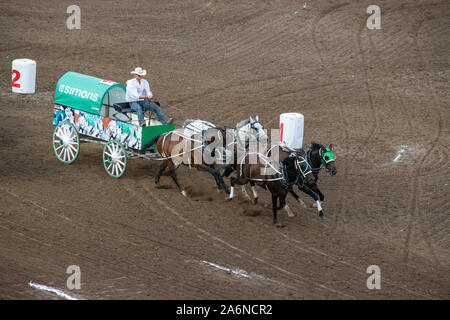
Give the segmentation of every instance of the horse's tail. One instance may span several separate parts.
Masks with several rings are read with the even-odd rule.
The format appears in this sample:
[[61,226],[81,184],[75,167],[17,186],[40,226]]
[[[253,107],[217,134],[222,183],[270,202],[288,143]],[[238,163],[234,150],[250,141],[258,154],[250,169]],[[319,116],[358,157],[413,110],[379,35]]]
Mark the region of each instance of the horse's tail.
[[153,138],[147,143],[143,146],[142,151],[144,151],[148,149],[156,143],[162,134],[158,135]]

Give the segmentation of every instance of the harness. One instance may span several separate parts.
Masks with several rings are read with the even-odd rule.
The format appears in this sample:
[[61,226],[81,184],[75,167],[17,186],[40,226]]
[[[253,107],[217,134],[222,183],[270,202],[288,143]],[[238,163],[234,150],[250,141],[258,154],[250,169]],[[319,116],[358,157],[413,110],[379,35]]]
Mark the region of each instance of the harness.
[[[177,132],[176,131],[172,131],[165,134],[164,133],[162,144],[162,151],[161,158],[157,158],[153,160],[165,160],[175,158],[191,152],[195,150],[203,147],[203,144],[191,149],[191,150],[179,153],[175,155],[172,155],[168,157],[164,151],[165,140],[169,134],[174,134],[179,136],[185,139],[196,142],[201,142],[201,141],[193,139]],[[188,157],[188,162],[189,168],[191,168],[190,157]]]
[[310,166],[313,173],[314,174],[318,174],[322,168],[321,167],[320,165],[318,168],[314,167],[313,166],[311,159],[311,151],[313,150],[308,150],[307,153],[307,161]]
[[[314,172],[310,163],[310,159],[306,159],[302,156],[299,157],[303,160],[299,161],[297,157],[296,164],[296,169],[297,171],[295,180],[291,181],[289,180],[289,176],[287,170],[287,166],[282,162],[280,162],[280,169],[282,176],[281,183],[286,189],[293,185],[298,185],[301,189],[305,183],[303,178],[308,172],[304,173],[301,167],[301,162],[306,162],[307,166],[313,172]],[[287,146],[283,143],[274,146],[269,149],[266,154],[268,155],[275,147],[280,147],[282,151],[292,154],[293,153],[298,154],[296,153],[300,150],[296,150]],[[306,167],[306,172],[308,169]]]
[[[216,160],[222,161],[226,161],[228,158],[228,153],[229,155],[227,148],[231,143],[230,143],[224,147],[222,146],[215,148],[214,152],[214,156]],[[211,144],[206,140],[205,135],[206,137],[206,133],[210,128],[209,129],[205,129],[201,131],[202,135],[202,143],[203,147],[202,152],[204,152],[206,148]],[[222,140],[225,139],[225,138],[222,133]],[[218,132],[222,132],[218,129],[217,128]],[[215,128],[217,127],[212,127]],[[219,155],[220,157],[217,156]]]
[[[270,182],[275,181],[279,181],[285,189],[289,188],[293,185],[298,185],[301,189],[304,185],[304,181],[303,177],[305,174],[302,168],[302,163],[306,163],[310,167],[306,159],[302,158],[302,160],[295,159],[295,167],[296,171],[295,178],[292,182],[290,179],[286,163],[280,162],[279,164],[279,168],[278,170],[274,167],[269,158],[257,152],[247,153],[246,156],[242,158],[240,168],[240,176],[241,176],[251,181]],[[257,154],[257,156],[265,162],[264,174],[269,166],[275,171],[277,176],[279,177],[267,179],[253,179],[246,177],[243,173],[242,168],[243,163],[246,157],[251,154]]]
[[[287,166],[282,162],[280,162],[280,171],[282,172],[282,176],[281,183],[285,189],[287,189],[291,186],[293,185],[297,185],[299,182],[300,174],[298,167],[297,170],[297,174],[295,175],[295,179],[294,181],[290,181],[289,179],[289,175],[287,170]],[[300,179],[302,182],[302,187],[304,183],[303,180],[303,179]]]
[[[247,153],[246,156],[242,157],[240,165],[240,175],[248,180],[253,181],[265,182],[278,181],[283,179],[283,173],[276,169],[271,163],[268,158],[261,154],[262,153],[255,152],[251,152],[253,153]],[[247,155],[252,155],[250,154],[255,154],[262,159],[265,163],[265,169],[264,174],[266,171],[268,166],[269,166],[275,171],[277,175],[281,175],[281,177],[266,179],[256,179],[254,178],[252,179],[245,176],[242,171],[243,165],[243,163],[247,157]]]

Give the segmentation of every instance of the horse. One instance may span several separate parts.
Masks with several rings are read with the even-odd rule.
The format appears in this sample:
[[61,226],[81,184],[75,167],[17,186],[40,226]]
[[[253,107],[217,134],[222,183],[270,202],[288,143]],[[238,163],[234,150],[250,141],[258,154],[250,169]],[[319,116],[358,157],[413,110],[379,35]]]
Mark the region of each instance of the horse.
[[[318,175],[322,161],[329,172],[334,176],[337,172],[334,162],[335,157],[331,150],[332,146],[331,144],[329,148],[327,148],[317,143],[312,143],[311,149],[306,152],[306,160],[311,167],[314,178],[314,180],[306,183],[297,183],[298,189],[312,197],[319,213],[319,218],[324,218],[324,214],[320,202],[324,200],[324,196],[317,186]],[[282,161],[288,157],[294,150],[282,145],[278,146],[279,161]],[[298,201],[300,201],[298,196],[294,191],[292,187],[287,191]],[[267,155],[271,157],[273,148],[268,151]],[[315,194],[319,194],[319,197]]]
[[[187,196],[187,194],[179,182],[175,170],[182,164],[190,167],[195,167],[199,170],[203,170],[209,172],[215,179],[218,189],[224,189],[227,194],[230,192],[218,170],[219,168],[215,160],[209,159],[211,163],[207,163],[204,154],[213,158],[217,156],[217,151],[211,148],[212,144],[209,144],[210,141],[219,143],[226,140],[220,137],[225,134],[225,129],[213,127],[203,131],[201,136],[202,140],[198,140],[198,134],[194,137],[185,135],[182,130],[177,130],[156,136],[143,147],[144,151],[156,143],[156,149],[163,158],[157,159],[163,161],[155,177],[155,184],[159,186],[160,177],[167,167],[168,167],[170,176],[177,186],[183,196]],[[214,137],[214,139],[209,139],[208,137]]]
[[[236,177],[230,177],[231,188],[228,200],[234,199],[234,188],[235,184],[243,186],[249,182],[252,187],[254,198],[256,204],[258,196],[254,188],[255,184],[267,189],[272,194],[272,200],[273,222],[277,225],[277,210],[282,209],[286,206],[286,211],[290,212],[285,200],[290,188],[295,184],[298,184],[300,180],[311,184],[314,180],[311,168],[306,160],[306,155],[303,149],[290,153],[288,157],[279,162],[265,156],[260,153],[254,152],[247,153],[236,166]],[[276,205],[279,199],[279,206]],[[277,163],[279,166],[277,169]]]
[[[266,142],[268,138],[263,126],[259,121],[259,117],[257,114],[255,118],[250,117],[241,121],[236,124],[235,128],[223,127],[223,129],[227,130],[232,133],[235,137],[235,139],[238,143],[238,147],[248,151],[249,146],[249,142],[251,138],[255,138],[259,142]],[[200,134],[204,130],[212,128],[216,128],[216,126],[210,122],[203,120],[195,120],[189,119],[185,120],[182,126],[189,135]]]
[[[227,163],[221,167],[223,170],[222,177],[224,176],[228,177],[235,169],[239,154],[245,155],[249,148],[250,140],[255,140],[258,142],[265,143],[268,141],[268,137],[264,129],[264,127],[259,121],[259,117],[257,114],[256,118],[250,117],[241,121],[236,124],[235,128],[223,127],[226,132],[226,135],[221,135],[226,137],[226,143],[219,148],[224,148],[223,152],[228,155],[232,154],[233,160],[231,163]],[[184,121],[182,128],[184,128],[186,133],[190,135],[198,134],[205,130],[217,127],[210,122],[198,119],[196,120],[189,119]],[[244,187],[242,191],[246,194]]]
[[236,124],[236,127],[234,131],[236,139],[238,143],[237,146],[247,151],[249,147],[249,143],[252,138],[256,138],[256,142],[263,142],[263,143],[267,142],[268,138],[267,134],[265,132],[264,127],[259,121],[259,117],[257,114],[255,118],[250,117],[250,118],[243,120]]
[[333,146],[331,143],[327,148],[323,145],[316,142],[311,142],[311,148],[307,152],[307,162],[311,165],[315,181],[309,188],[319,195],[320,201],[324,201],[324,195],[320,190],[317,185],[318,176],[320,172],[322,164],[327,171],[333,176],[337,174],[337,169],[335,163],[336,158],[332,150]]

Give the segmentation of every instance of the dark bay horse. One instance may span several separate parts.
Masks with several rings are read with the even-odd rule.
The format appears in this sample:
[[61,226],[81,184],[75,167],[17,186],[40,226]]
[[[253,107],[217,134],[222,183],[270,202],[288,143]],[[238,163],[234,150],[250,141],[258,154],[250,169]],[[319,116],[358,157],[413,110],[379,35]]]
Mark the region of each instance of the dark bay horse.
[[[234,199],[234,185],[240,185],[251,184],[254,196],[254,203],[256,203],[258,197],[254,187],[255,184],[266,189],[271,193],[272,197],[273,223],[277,224],[277,210],[281,209],[286,206],[285,200],[288,192],[292,185],[300,183],[300,179],[304,183],[312,183],[314,180],[311,169],[305,158],[305,153],[301,151],[297,152],[293,152],[287,157],[280,162],[274,161],[267,157],[259,153],[248,153],[236,164],[236,177],[230,177],[231,188],[228,200]],[[277,204],[279,199],[279,207]]]
[[[314,180],[312,183],[301,184],[297,184],[299,190],[311,196],[315,202],[315,206],[319,212],[319,216],[323,219],[324,215],[320,202],[324,200],[324,196],[317,185],[318,175],[323,165],[328,172],[332,175],[337,174],[337,169],[335,165],[335,156],[332,151],[332,144],[330,144],[328,148],[321,144],[312,142],[311,147],[306,153],[306,158],[312,169]],[[280,147],[279,154],[280,152],[280,161],[288,156],[289,156],[289,150],[284,150]],[[299,199],[298,195],[291,188],[289,191],[292,196],[297,200]]]
[[313,173],[315,178],[315,182],[309,186],[311,190],[318,194],[320,198],[320,202],[324,200],[324,195],[320,190],[317,185],[318,176],[320,172],[322,164],[331,175],[337,175],[337,169],[335,163],[336,157],[332,151],[333,145],[331,144],[327,147],[321,144],[315,142],[311,142],[311,148],[307,152],[307,162],[311,165]]
[[225,139],[223,137],[225,133],[224,129],[215,127],[203,131],[201,135],[189,136],[185,135],[183,130],[176,130],[155,137],[143,147],[144,151],[156,143],[156,148],[161,157],[162,163],[155,178],[155,182],[159,187],[159,181],[163,172],[168,168],[170,176],[184,196],[188,196],[179,182],[175,170],[182,164],[186,166],[192,167],[209,172],[215,179],[218,189],[224,189],[228,195],[229,191],[228,188],[224,182],[219,170],[221,168],[216,163],[215,158],[217,153],[213,146],[212,142],[224,143]]

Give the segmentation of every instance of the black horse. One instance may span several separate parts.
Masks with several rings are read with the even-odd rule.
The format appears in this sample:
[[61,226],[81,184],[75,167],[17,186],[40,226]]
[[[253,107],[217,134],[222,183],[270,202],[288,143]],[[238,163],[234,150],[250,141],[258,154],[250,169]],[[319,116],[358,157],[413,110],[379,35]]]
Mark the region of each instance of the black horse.
[[[309,195],[313,198],[316,203],[317,208],[319,212],[319,216],[323,219],[323,213],[320,202],[324,200],[324,195],[318,187],[317,183],[319,174],[322,166],[332,175],[337,175],[337,169],[335,165],[335,160],[336,158],[332,151],[333,144],[330,144],[328,148],[321,144],[314,142],[311,143],[311,148],[307,150],[307,156],[306,158],[310,166],[311,166],[314,177],[314,182],[309,184],[298,184],[298,189]],[[291,188],[290,193],[298,202],[299,197]]]
[[307,160],[311,167],[315,178],[315,183],[309,187],[320,196],[320,201],[324,201],[324,195],[320,190],[317,185],[318,176],[320,172],[322,166],[332,175],[337,175],[337,169],[335,165],[335,161],[336,157],[332,151],[333,146],[331,143],[328,148],[321,144],[312,141],[311,148],[307,152]]

